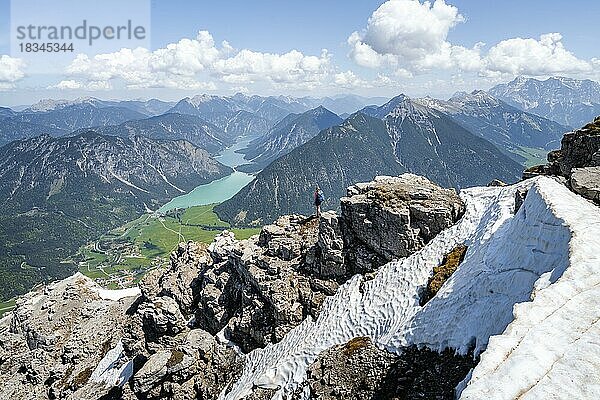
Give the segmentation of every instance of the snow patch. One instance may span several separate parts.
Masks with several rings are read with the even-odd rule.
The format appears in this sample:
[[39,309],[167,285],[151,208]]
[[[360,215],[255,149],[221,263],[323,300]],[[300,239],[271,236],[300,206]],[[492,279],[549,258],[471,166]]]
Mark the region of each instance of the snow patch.
[[[371,281],[357,275],[340,287],[335,295],[326,299],[318,319],[307,318],[280,342],[248,353],[242,376],[229,390],[221,392],[220,399],[240,399],[250,394],[254,387],[278,389],[273,399],[282,399],[291,394],[306,378],[306,369],[322,351],[358,336],[368,336],[379,346],[398,353],[405,346],[414,344],[438,350],[450,347],[463,354],[473,350],[476,354],[488,348],[463,393],[463,398],[476,399],[488,397],[502,399],[516,398],[519,390],[548,378],[544,375],[550,367],[557,393],[559,385],[569,385],[568,372],[579,356],[577,349],[583,344],[588,352],[588,364],[581,368],[591,375],[592,365],[600,360],[597,343],[595,350],[591,347],[598,335],[600,307],[600,275],[593,279],[592,263],[598,264],[598,256],[592,253],[600,244],[600,214],[594,206],[552,179],[541,177],[503,188],[472,188],[460,192],[467,205],[466,214],[458,223],[441,233],[420,251],[406,258],[383,266]],[[461,243],[467,244],[468,250],[463,262],[434,298],[423,307],[419,306],[419,293],[445,254]],[[559,306],[548,292],[556,288],[558,298],[566,300],[575,296],[579,285],[593,291],[582,292],[576,307],[565,308],[559,317],[551,314]],[[511,358],[511,349],[519,345],[518,339],[492,335],[524,336],[539,324],[545,325],[522,349],[522,354]],[[582,253],[572,251],[577,237],[572,238],[572,232],[589,230]],[[529,189],[529,194],[517,214],[513,214],[516,189]],[[566,278],[575,264],[582,264],[585,275]],[[523,327],[511,328],[516,322],[507,327],[513,319],[522,321]],[[588,386],[584,390],[600,393],[600,386]],[[496,398],[489,392],[505,386],[512,389],[496,391]],[[542,384],[539,390],[531,393],[547,395]],[[564,323],[573,318],[577,317],[578,324]],[[531,313],[526,311],[533,305],[540,307]],[[567,354],[565,350],[570,345],[573,351]],[[561,357],[561,364],[551,367]],[[534,289],[535,301],[530,302]]]
[[97,289],[97,292],[100,298],[104,300],[110,300],[117,301],[123,298],[139,296],[141,292],[138,286],[134,287],[116,290],[112,290],[100,288]]
[[124,353],[124,348],[120,339],[117,344],[113,349],[109,350],[102,360],[97,365],[90,378],[94,382],[103,383],[108,387],[118,386],[121,387],[130,379],[133,374],[133,360],[128,360]]

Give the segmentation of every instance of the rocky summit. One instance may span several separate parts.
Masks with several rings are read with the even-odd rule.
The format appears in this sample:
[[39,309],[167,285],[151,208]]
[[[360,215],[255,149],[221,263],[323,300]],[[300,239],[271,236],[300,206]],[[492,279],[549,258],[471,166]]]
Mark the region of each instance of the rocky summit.
[[171,255],[169,267],[151,270],[134,289],[104,290],[81,274],[38,288],[18,300],[15,309],[0,320],[0,398],[67,399],[285,399],[289,400],[378,399],[535,399],[564,390],[569,398],[597,398],[597,386],[582,387],[567,377],[586,372],[591,382],[597,382],[591,366],[600,357],[595,342],[599,315],[596,241],[600,233],[600,208],[588,200],[596,153],[595,124],[565,136],[562,150],[553,154],[543,173],[560,173],[561,177],[534,176],[511,186],[499,182],[458,192],[440,187],[425,178],[410,174],[376,177],[373,181],[351,185],[340,201],[340,212],[326,211],[319,216],[284,215],[247,240],[237,240],[232,232],[224,231],[209,245],[192,242],[181,243]]
[[95,398],[92,393],[138,398],[214,398],[241,370],[244,353],[281,341],[288,332],[308,318],[317,319],[325,298],[334,294],[340,285],[357,273],[371,273],[388,261],[406,256],[421,248],[438,233],[458,220],[464,211],[464,204],[453,189],[443,189],[421,177],[407,174],[398,177],[378,177],[374,182],[352,186],[342,201],[342,213],[325,212],[319,218],[294,215],[280,217],[274,224],[265,226],[258,235],[246,240],[236,240],[232,233],[225,231],[209,246],[192,242],[182,243],[172,255],[169,269],[151,271],[139,284],[141,295],[116,301],[102,300],[100,289],[87,278],[78,275],[34,292],[20,300],[16,309],[2,320],[3,332],[1,374],[6,377],[2,396],[18,396],[33,392],[37,398]]

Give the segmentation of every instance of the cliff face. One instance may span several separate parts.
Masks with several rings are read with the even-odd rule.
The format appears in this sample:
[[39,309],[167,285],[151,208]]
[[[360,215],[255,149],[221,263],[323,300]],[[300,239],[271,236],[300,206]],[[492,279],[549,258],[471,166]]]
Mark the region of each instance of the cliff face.
[[553,178],[540,177],[509,186],[471,188],[460,193],[441,188],[422,177],[406,174],[396,177],[378,177],[372,182],[351,186],[342,200],[341,213],[325,212],[319,217],[283,216],[250,239],[240,241],[225,231],[209,246],[183,242],[172,255],[170,268],[151,271],[139,284],[139,292],[104,292],[80,274],[20,298],[16,309],[0,320],[0,398],[123,399],[362,399],[418,398],[513,399],[521,393],[529,400],[547,393],[567,393],[562,398],[596,398],[596,387],[567,377],[586,373],[586,380],[597,384],[595,361],[600,355],[594,343],[600,311],[597,272],[600,210]]

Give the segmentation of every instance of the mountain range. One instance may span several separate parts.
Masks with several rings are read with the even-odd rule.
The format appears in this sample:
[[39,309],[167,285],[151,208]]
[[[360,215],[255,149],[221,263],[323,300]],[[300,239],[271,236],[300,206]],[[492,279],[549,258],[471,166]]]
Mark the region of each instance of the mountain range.
[[[295,212],[309,214],[313,211],[312,196],[315,185],[319,185],[329,198],[335,199],[344,195],[347,187],[356,182],[371,179],[377,175],[396,175],[407,171],[423,175],[445,187],[464,187],[485,184],[496,178],[510,182],[518,180],[522,167],[489,142],[471,133],[446,114],[413,101],[404,95],[400,95],[381,106],[367,107],[351,116],[340,125],[322,131],[311,140],[270,164],[255,179],[232,198],[214,208],[221,218],[235,224],[259,224],[269,222],[278,215]],[[325,201],[325,206],[332,206]]]
[[120,106],[103,106],[93,99],[83,101],[56,105],[52,107],[46,106],[45,108],[37,107],[30,108],[16,114],[10,120],[25,122],[41,125],[51,128],[59,129],[70,132],[82,128],[97,126],[118,124],[130,120],[146,118],[146,115],[128,108]]
[[36,282],[67,276],[73,271],[73,266],[62,263],[65,258],[73,254],[79,246],[109,230],[135,218],[150,209],[156,209],[173,197],[189,191],[199,184],[206,183],[230,174],[231,169],[212,159],[207,152],[185,141],[161,141],[135,136],[125,138],[103,135],[90,131],[73,137],[53,138],[48,135],[12,142],[0,149],[0,277],[3,283],[0,294],[5,299],[29,289]]
[[277,123],[264,135],[250,142],[247,149],[242,150],[246,159],[252,162],[252,167],[256,170],[260,170],[270,163],[274,160],[286,154],[314,137],[322,130],[341,123],[343,119],[322,106],[316,108],[300,114],[290,114]]
[[[169,113],[143,119],[128,121],[118,125],[99,126],[92,129],[100,134],[125,137],[132,136],[141,136],[153,139],[168,140],[185,140],[213,154],[220,152],[226,147],[234,143],[236,137],[223,131],[223,130],[197,116],[186,114]],[[88,130],[91,128],[84,128],[74,133],[78,134]]]
[[583,126],[600,114],[600,84],[590,80],[580,80],[563,77],[552,77],[545,80],[540,80],[532,78],[519,77],[510,82],[498,85],[487,91],[492,95],[514,106],[526,111],[555,121],[571,128]]
[[125,108],[148,116],[159,115],[164,113],[176,103],[163,101],[157,99],[141,100],[103,100],[92,97],[82,97],[73,100],[69,100],[59,99],[61,100],[47,99],[41,100],[33,105],[23,108],[22,112],[44,112],[55,111],[77,105],[84,104],[92,105],[97,108],[103,108],[116,107]]
[[488,140],[509,152],[517,161],[522,161],[522,157],[517,154],[522,147],[538,148],[550,150],[560,147],[560,139],[569,128],[551,120],[522,110],[506,103],[483,91],[474,91],[470,93],[458,93],[446,101],[429,98],[416,99],[415,101],[423,105],[443,112],[450,116],[457,122],[473,133]]

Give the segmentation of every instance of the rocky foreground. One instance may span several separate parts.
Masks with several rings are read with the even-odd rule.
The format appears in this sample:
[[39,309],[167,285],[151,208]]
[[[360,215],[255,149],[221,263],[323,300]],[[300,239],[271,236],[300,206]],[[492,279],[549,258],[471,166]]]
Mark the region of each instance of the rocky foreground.
[[341,399],[482,399],[599,398],[600,352],[596,343],[600,327],[600,255],[600,209],[585,197],[596,200],[589,185],[579,191],[578,169],[594,168],[600,145],[592,128],[565,136],[561,152],[552,154],[550,165],[535,171],[563,178],[534,177],[512,186],[467,189],[459,195],[453,190],[443,189],[418,176],[378,177],[372,182],[353,185],[341,202],[341,213],[325,212],[320,217],[284,216],[249,240],[237,241],[230,232],[221,233],[210,246],[183,242],[172,255],[169,269],[152,271],[140,284],[138,291],[118,292],[105,291],[80,274],[39,289],[19,299],[16,309],[0,320],[0,398],[67,399]]

